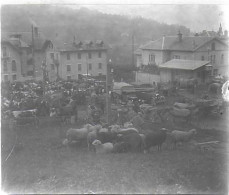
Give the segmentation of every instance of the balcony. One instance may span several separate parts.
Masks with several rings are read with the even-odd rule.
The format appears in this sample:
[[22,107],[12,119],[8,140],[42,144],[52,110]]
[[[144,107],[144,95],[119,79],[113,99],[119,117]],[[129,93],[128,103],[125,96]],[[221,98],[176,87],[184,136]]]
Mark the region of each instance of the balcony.
[[159,69],[157,65],[155,64],[144,65],[142,64],[139,70],[142,72],[153,74],[154,74],[158,75],[159,73]]

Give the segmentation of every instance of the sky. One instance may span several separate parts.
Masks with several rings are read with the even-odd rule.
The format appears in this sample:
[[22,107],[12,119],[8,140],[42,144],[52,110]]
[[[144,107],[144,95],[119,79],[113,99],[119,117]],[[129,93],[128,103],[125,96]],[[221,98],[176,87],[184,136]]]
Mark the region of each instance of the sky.
[[[213,30],[217,31],[221,22],[224,31],[227,27],[227,20],[224,18],[229,18],[229,16],[226,17],[228,5],[200,5],[174,4],[164,5],[154,4],[148,5],[144,4],[136,5],[109,5],[102,4],[104,5],[79,5],[82,7],[86,7],[93,10],[97,10],[101,12],[106,13],[124,15],[131,17],[141,16],[142,17],[152,19],[162,23],[173,24],[184,25],[189,28],[194,32],[199,32],[203,30]],[[77,4],[76,8],[80,7],[79,6]],[[70,6],[73,8],[75,6]]]
[[112,14],[125,15],[131,17],[135,17],[140,16],[146,18],[152,19],[162,23],[184,25],[189,28],[193,32],[199,32],[203,30],[213,30],[217,31],[221,22],[223,29],[229,30],[229,1],[225,0],[185,0],[187,1],[181,0],[121,0],[57,0],[8,0],[6,4],[51,4],[67,6],[74,9],[78,9],[81,7],[86,7],[92,10],[96,10],[105,13]]

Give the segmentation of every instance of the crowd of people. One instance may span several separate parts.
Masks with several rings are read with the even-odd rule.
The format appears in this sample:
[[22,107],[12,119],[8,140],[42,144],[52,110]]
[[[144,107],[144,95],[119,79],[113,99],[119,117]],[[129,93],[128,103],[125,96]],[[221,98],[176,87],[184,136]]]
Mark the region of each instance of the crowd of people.
[[[4,113],[8,113],[10,111],[20,111],[33,109],[37,109],[37,115],[42,116],[46,116],[50,114],[50,109],[59,107],[67,105],[71,99],[76,101],[77,105],[86,105],[87,102],[93,105],[99,106],[104,113],[104,101],[103,95],[105,91],[105,87],[95,82],[75,81],[66,81],[46,82],[38,81],[30,80],[32,81],[18,82],[12,82],[14,83],[6,82],[2,82],[2,109],[2,117],[5,117]],[[96,94],[93,98],[89,98],[94,95],[92,94]]]

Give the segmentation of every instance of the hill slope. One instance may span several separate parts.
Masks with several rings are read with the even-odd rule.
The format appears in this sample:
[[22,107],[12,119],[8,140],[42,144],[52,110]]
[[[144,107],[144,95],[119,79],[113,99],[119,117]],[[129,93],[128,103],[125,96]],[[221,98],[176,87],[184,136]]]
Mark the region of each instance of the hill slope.
[[52,39],[57,37],[62,42],[69,42],[73,41],[73,37],[75,36],[77,40],[92,40],[101,39],[110,44],[111,48],[109,55],[115,65],[124,65],[131,64],[132,44],[132,36],[134,32],[134,49],[138,48],[140,44],[143,44],[148,41],[153,39],[154,40],[160,38],[163,34],[168,35],[176,35],[179,29],[184,34],[189,34],[190,30],[183,26],[162,24],[153,20],[145,19],[140,17],[136,18],[129,18],[125,16],[114,15],[101,13],[97,11],[93,11],[86,8],[72,9],[66,6],[36,5],[6,5],[2,7],[2,31],[6,32],[15,31],[31,31],[31,23],[36,24],[39,28],[48,38]]

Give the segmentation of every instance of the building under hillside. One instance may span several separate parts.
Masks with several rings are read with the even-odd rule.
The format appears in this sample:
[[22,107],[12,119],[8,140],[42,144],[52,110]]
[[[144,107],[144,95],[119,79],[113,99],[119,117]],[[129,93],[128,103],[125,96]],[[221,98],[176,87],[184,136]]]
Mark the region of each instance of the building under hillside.
[[32,26],[32,32],[10,33],[3,33],[2,43],[1,47],[2,47],[2,81],[21,81],[29,79],[43,80],[44,77],[50,81],[54,81],[58,78],[61,78],[65,80],[70,79],[78,79],[80,74],[88,74],[92,76],[106,75],[107,67],[107,48],[104,43],[100,40],[93,42],[92,41],[78,42],[74,41],[72,44],[67,44],[58,39],[58,37],[54,40],[47,39],[39,30],[37,26]]
[[[197,61],[208,61],[211,66],[211,71],[209,66],[205,69],[209,72],[205,74],[210,74],[210,76],[217,76],[219,75],[224,76],[228,76],[228,45],[227,40],[224,35],[224,38],[218,36],[214,37],[210,36],[183,36],[180,31],[176,36],[164,36],[157,40],[149,42],[139,48],[135,53],[137,60],[137,67],[139,67],[139,70],[137,74],[139,79],[142,75],[139,74],[147,74],[143,72],[153,75],[151,80],[158,80],[157,78],[160,74],[161,70],[160,66],[171,60],[175,59],[179,60],[189,60],[189,62],[193,61],[194,64],[196,60]],[[178,62],[179,67],[183,63]],[[161,80],[165,80],[163,75],[163,79]],[[191,63],[187,63],[190,65],[191,65]]]
[[60,77],[67,80],[72,79],[78,79],[80,74],[81,75],[86,75],[95,76],[106,75],[107,69],[107,48],[102,40],[98,40],[94,42],[90,41],[81,42],[81,41],[78,42],[74,41],[73,43],[69,44],[65,44],[61,47],[60,52]]

